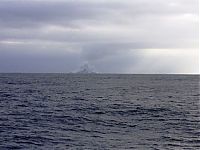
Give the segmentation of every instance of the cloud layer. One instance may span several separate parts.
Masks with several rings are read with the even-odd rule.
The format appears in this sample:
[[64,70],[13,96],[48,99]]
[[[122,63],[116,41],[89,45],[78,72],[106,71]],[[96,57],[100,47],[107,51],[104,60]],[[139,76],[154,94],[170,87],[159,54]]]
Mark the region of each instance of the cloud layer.
[[0,72],[72,72],[85,63],[92,65],[98,72],[107,73],[198,73],[198,0],[156,0],[152,1],[146,0],[126,0],[122,1],[116,0],[112,0],[108,1],[104,0],[42,0],[31,0],[27,1],[23,0],[1,0],[0,5]]

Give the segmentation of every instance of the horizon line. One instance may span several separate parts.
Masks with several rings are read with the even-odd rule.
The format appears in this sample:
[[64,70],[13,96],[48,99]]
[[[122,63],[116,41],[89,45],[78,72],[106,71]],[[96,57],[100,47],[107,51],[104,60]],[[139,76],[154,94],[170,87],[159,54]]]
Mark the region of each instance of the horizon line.
[[97,74],[102,75],[100,74],[104,75],[103,74],[107,75],[105,74],[116,75],[114,74],[119,75],[200,75],[200,73],[81,73],[65,72],[0,72],[0,74],[67,74],[82,75],[99,75]]

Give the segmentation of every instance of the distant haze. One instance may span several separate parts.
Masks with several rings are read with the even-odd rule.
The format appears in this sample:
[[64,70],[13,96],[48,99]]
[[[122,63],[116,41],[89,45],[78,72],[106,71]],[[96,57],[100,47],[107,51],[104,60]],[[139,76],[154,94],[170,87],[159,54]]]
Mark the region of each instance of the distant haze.
[[51,73],[61,72],[65,73],[78,71],[77,70],[86,63],[99,73],[199,73],[198,42],[199,25],[198,8],[198,0],[0,0],[0,72],[34,72]]

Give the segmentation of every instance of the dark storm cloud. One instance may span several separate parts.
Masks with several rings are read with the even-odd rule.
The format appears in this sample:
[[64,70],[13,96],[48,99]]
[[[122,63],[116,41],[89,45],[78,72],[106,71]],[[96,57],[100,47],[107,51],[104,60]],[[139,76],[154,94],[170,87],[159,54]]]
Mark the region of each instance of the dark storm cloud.
[[[146,49],[160,49],[160,51],[167,49],[173,53],[178,57],[179,53],[175,54],[174,49],[185,49],[192,54],[194,50],[196,56],[198,43],[198,0],[130,0],[111,0],[107,1],[103,0],[42,0],[2,0],[0,3],[0,46],[1,64],[0,71],[5,71],[5,67],[11,70],[16,67],[9,67],[8,64],[17,64],[21,66],[18,71],[28,70],[22,68],[31,68],[37,61],[33,61],[38,57],[41,58],[39,62],[45,65],[52,72],[56,71],[67,72],[74,70],[84,62],[89,63],[95,67],[97,71],[104,72],[138,72],[144,72],[146,63],[151,61],[156,57],[146,53]],[[182,67],[177,67],[172,63],[168,62],[168,66],[172,66],[172,71]],[[155,64],[155,70],[165,70],[162,67]],[[163,61],[168,57],[158,55],[156,59],[163,57]],[[38,64],[38,71],[42,70]],[[166,67],[166,71],[169,72],[169,67]],[[54,64],[60,64],[51,68]],[[193,59],[194,56],[187,55]],[[8,63],[9,59],[14,60]],[[57,61],[52,61],[53,57]],[[43,58],[45,63],[41,62]],[[29,56],[24,54],[30,53]],[[139,65],[142,69],[138,69]],[[197,71],[195,69],[191,72]],[[29,60],[29,63],[25,63]]]

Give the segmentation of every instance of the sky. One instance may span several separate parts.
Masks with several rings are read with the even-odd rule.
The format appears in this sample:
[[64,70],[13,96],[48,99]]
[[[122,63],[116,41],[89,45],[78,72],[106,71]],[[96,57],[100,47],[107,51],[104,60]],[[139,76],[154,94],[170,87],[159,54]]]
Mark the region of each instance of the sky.
[[15,72],[28,73],[66,73],[78,71],[81,66],[86,64],[95,71],[101,73],[192,73],[199,73],[199,15],[198,0],[0,0],[0,72],[5,73]]

